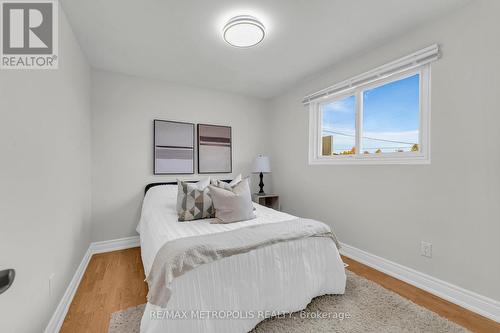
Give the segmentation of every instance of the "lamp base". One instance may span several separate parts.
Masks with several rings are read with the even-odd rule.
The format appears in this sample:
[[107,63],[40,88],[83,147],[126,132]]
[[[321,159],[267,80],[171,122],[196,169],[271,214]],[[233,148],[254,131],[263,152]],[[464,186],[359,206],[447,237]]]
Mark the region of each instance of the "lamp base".
[[263,174],[261,171],[259,178],[260,176],[260,182],[259,184],[260,190],[258,194],[261,195],[265,195],[265,193],[263,189],[264,187],[263,178]]

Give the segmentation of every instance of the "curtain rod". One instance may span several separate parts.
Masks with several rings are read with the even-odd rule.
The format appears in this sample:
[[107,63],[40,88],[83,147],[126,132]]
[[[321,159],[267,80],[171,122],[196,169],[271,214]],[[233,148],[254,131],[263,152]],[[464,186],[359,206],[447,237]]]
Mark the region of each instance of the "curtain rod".
[[429,46],[404,57],[398,59],[361,74],[355,76],[351,78],[308,95],[303,98],[302,103],[307,105],[318,99],[326,97],[369,83],[382,79],[394,74],[422,66],[431,62],[435,61],[440,58],[440,51],[438,43]]

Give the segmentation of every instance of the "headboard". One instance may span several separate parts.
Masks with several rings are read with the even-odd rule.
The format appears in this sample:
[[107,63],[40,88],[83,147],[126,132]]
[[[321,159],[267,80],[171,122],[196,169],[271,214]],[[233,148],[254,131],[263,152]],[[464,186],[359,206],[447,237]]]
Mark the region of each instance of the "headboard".
[[[145,186],[145,190],[144,194],[146,194],[149,189],[156,186],[165,185],[177,185],[177,181],[173,181],[173,182],[153,183],[148,184]],[[194,180],[188,181],[190,180],[186,181],[190,183],[195,183],[199,181],[200,180]],[[232,180],[221,180],[221,181],[229,183]]]

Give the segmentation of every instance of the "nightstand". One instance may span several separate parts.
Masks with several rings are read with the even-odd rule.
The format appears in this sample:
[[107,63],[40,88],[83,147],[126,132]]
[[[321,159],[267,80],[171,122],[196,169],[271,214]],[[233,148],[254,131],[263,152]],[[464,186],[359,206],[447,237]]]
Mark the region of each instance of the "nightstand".
[[259,204],[276,210],[280,210],[280,208],[279,195],[273,194],[269,194],[259,195],[258,193],[254,193],[252,196],[253,201]]

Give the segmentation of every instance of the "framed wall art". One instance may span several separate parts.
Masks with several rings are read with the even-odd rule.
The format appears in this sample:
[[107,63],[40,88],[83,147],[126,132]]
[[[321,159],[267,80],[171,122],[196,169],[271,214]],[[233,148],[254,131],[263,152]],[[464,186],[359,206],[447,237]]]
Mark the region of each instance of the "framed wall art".
[[173,174],[194,174],[194,138],[194,124],[181,122],[160,120],[154,120],[154,175]]
[[198,173],[202,174],[213,173],[232,173],[232,144],[231,127],[225,126],[202,124],[197,124],[198,148]]

